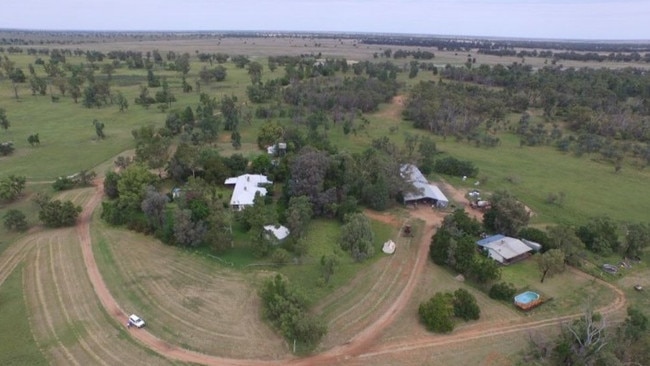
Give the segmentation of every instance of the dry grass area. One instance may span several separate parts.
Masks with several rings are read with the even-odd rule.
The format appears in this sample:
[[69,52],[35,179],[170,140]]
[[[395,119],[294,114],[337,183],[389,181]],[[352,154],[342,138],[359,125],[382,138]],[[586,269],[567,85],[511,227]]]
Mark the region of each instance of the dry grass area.
[[[394,254],[383,258],[367,269],[361,272],[344,287],[340,288],[328,297],[315,309],[315,313],[320,313],[328,322],[329,331],[320,346],[321,350],[329,349],[349,340],[371,324],[377,321],[397,299],[403,290],[404,282],[407,278],[418,253],[418,242],[422,227],[422,223],[415,224],[417,235],[413,237],[401,237],[393,238],[397,248]],[[385,221],[393,226],[397,220],[393,219]]]
[[[252,358],[273,359],[287,357],[289,352],[284,340],[262,321],[259,300],[256,291],[254,275],[231,271],[188,252],[180,252],[177,248],[166,246],[152,238],[128,231],[108,228],[101,223],[97,223],[97,228],[92,241],[106,247],[102,249],[95,248],[95,254],[110,291],[125,311],[139,313],[147,322],[147,329],[170,343],[199,352],[233,358]],[[108,261],[98,259],[107,257],[106,251],[110,252]]]
[[[29,323],[36,343],[52,365],[112,365],[119,364],[142,365],[168,365],[172,362],[149,352],[126,336],[123,326],[111,321],[100,305],[88,278],[76,232],[74,228],[52,230],[37,230],[5,251],[0,259],[0,283],[4,278],[5,270],[11,271],[17,262],[24,261],[23,276],[25,301],[30,315]],[[70,199],[77,204],[82,204],[92,193],[93,189],[82,189],[65,192],[56,198]]]

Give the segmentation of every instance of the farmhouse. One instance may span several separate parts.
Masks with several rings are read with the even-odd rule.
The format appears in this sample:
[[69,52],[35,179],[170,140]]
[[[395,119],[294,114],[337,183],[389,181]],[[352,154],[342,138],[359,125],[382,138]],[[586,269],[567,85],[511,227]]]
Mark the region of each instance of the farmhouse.
[[437,207],[442,208],[446,207],[449,203],[448,199],[438,187],[429,183],[426,178],[416,166],[411,164],[405,164],[400,167],[402,177],[409,181],[414,186],[415,190],[414,192],[403,192],[404,203],[412,203],[421,202],[421,201],[435,205]]
[[522,241],[518,239],[509,237],[502,235],[494,235],[478,241],[476,242],[488,256],[493,259],[504,265],[510,264],[528,257],[533,249]]
[[225,184],[228,185],[234,185],[233,193],[230,201],[230,205],[233,210],[242,211],[245,207],[254,205],[254,199],[258,192],[261,196],[265,196],[267,192],[266,188],[265,188],[260,185],[272,184],[265,175],[245,174],[237,177],[233,177],[226,179]]

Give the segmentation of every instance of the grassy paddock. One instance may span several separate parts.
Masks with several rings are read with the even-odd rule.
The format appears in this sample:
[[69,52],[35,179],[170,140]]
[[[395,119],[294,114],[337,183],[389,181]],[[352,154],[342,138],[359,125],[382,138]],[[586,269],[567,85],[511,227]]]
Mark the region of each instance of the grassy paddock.
[[[381,248],[383,243],[394,235],[394,230],[389,226],[371,219],[372,228],[375,235],[375,256],[362,263],[358,263],[353,260],[350,254],[341,250],[338,243],[340,232],[340,223],[336,221],[319,219],[311,222],[305,238],[309,248],[302,265],[281,267],[280,272],[287,276],[291,282],[298,286],[308,298],[313,305],[337,288],[343,285],[354,277],[356,273],[369,266],[381,257]],[[336,268],[328,284],[322,284],[322,271],[320,260],[321,256],[335,254],[339,259],[339,264]]]
[[[650,204],[650,196],[639,193],[650,177],[650,171],[636,169],[627,165],[616,175],[613,166],[594,161],[585,156],[580,158],[559,152],[551,147],[519,147],[518,139],[511,135],[501,135],[502,144],[495,149],[478,148],[463,142],[444,141],[438,137],[436,141],[439,149],[456,157],[474,162],[480,170],[479,176],[488,176],[487,184],[481,184],[478,188],[485,191],[505,189],[512,192],[535,212],[532,224],[553,223],[583,224],[589,217],[607,215],[615,220],[637,222],[646,215],[647,208]],[[547,203],[548,194],[564,192],[566,197],[562,206]],[[450,178],[450,182],[456,186],[474,188],[474,180],[463,182],[458,178]]]
[[616,295],[609,289],[592,279],[575,276],[572,272],[568,271],[551,277],[547,277],[543,283],[540,282],[541,274],[537,267],[536,259],[533,255],[530,259],[504,267],[502,273],[502,281],[513,283],[517,289],[517,293],[529,290],[536,291],[545,297],[552,298],[552,300],[526,313],[530,316],[546,317],[550,315],[557,316],[572,313],[579,313],[588,305],[597,308],[612,302]]
[[6,280],[0,288],[0,364],[9,366],[12,365],[47,365],[48,363],[41,352],[31,332],[28,317],[28,313],[23,294],[22,271],[22,266],[18,266],[14,271]]

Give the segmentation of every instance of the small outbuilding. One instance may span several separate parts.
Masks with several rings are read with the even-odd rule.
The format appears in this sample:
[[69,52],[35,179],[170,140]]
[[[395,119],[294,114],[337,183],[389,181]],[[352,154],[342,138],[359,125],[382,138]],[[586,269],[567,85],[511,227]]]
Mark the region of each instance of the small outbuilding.
[[280,225],[266,225],[262,228],[264,228],[266,239],[274,241],[281,242],[289,236],[290,231],[287,227]]

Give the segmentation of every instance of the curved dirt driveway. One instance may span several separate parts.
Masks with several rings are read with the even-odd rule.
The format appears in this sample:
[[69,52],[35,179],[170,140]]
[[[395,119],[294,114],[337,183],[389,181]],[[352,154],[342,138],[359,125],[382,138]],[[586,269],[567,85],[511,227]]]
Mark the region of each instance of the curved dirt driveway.
[[[209,365],[307,365],[339,363],[354,357],[361,358],[389,353],[398,353],[414,349],[468,341],[475,339],[543,327],[559,323],[574,318],[581,314],[575,314],[532,322],[517,324],[505,324],[487,329],[482,328],[474,330],[470,329],[446,337],[435,337],[425,336],[410,340],[406,343],[389,343],[373,347],[372,343],[406,306],[426,265],[429,241],[438,220],[433,222],[427,220],[412,270],[397,300],[376,321],[345,343],[320,354],[305,358],[274,361],[246,359],[231,359],[194,352],[171,344],[158,338],[144,329],[133,330],[129,334],[150,349],[168,358],[184,362]],[[82,249],[84,260],[91,283],[102,305],[110,316],[122,324],[126,324],[127,316],[110,293],[99,271],[91,247],[90,227],[91,215],[103,197],[103,187],[100,182],[95,188],[95,192],[85,205],[77,226],[77,233]],[[612,285],[602,282],[618,294],[615,302],[599,310],[603,315],[622,309],[626,302],[623,292]],[[584,276],[581,272],[576,272]]]

